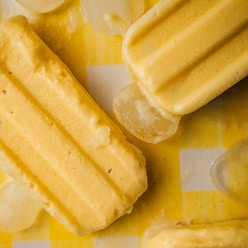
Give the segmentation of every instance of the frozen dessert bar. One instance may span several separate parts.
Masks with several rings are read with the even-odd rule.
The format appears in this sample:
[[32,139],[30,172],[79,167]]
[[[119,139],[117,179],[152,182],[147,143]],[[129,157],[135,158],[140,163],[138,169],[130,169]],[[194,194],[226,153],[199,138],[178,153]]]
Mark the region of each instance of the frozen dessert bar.
[[78,234],[83,234],[103,229],[121,216],[129,212],[137,198],[147,189],[147,179],[144,156],[138,149],[128,142],[119,129],[95,102],[75,78],[64,63],[47,47],[31,28],[25,17],[19,16],[0,22],[0,151],[0,155],[4,169],[8,173],[15,179],[23,183],[31,190],[33,195],[54,218],[72,232]]
[[243,247],[247,247],[248,241],[248,235],[247,231],[248,227],[248,220],[233,220],[229,221],[211,224],[206,224],[184,225],[180,224],[172,226],[161,225],[148,229],[143,236],[142,241],[141,248],[206,248],[218,248]]
[[[133,74],[137,82],[129,88],[124,89],[114,100],[114,111],[119,121],[131,132],[139,138],[147,142],[158,143],[175,133],[181,117],[198,109],[206,104],[243,78],[248,75],[248,0],[208,0],[204,1],[194,0],[165,0],[159,2],[132,25],[125,35],[123,43],[123,58]],[[132,96],[127,98],[131,95],[130,91],[134,92]],[[125,112],[125,106],[128,106]]]

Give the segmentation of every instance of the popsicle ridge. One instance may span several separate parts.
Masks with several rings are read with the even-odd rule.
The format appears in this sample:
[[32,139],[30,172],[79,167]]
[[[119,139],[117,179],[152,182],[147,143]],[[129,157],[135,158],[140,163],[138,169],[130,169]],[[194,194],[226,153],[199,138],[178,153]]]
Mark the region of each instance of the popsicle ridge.
[[[18,76],[21,81],[25,82],[24,86],[29,90],[31,94],[41,102],[41,104],[46,103],[47,112],[50,112],[53,117],[57,119],[57,123],[61,123],[61,125],[66,127],[65,130],[69,129],[72,133],[73,138],[81,145],[85,144],[84,148],[89,150],[86,152],[94,153],[94,157],[99,154],[95,154],[95,149],[94,145],[90,151],[86,142],[89,138],[91,141],[95,133],[95,129],[102,128],[102,119],[107,122],[106,127],[115,125],[104,115],[101,120],[97,114],[99,111],[98,106],[94,105],[88,109],[88,105],[91,100],[88,95],[84,95],[84,99],[80,96],[81,92],[81,89],[76,90],[79,86],[71,79],[72,75],[68,75],[68,72],[62,70],[58,62],[54,63],[51,59],[47,59],[52,54],[44,54],[49,51],[43,51],[40,47],[36,47],[36,41],[31,42],[27,36],[27,46],[29,48],[25,53],[23,48],[18,50],[19,56],[22,57],[32,58],[33,54],[40,54],[39,58],[40,60],[38,64],[36,57],[25,63],[30,65],[24,68],[30,72],[28,74],[24,72],[23,65],[16,65],[15,69],[19,68]],[[88,128],[87,136],[86,131],[82,137],[76,123],[78,122],[83,122]],[[32,83],[35,80],[40,80],[46,88],[37,86]],[[59,100],[49,105],[49,97],[55,97]],[[118,127],[115,127],[115,131],[119,133],[120,137],[125,140],[125,137],[119,131]],[[59,112],[58,109],[63,109],[68,116],[66,119],[64,114]],[[13,63],[12,56],[4,59],[6,60],[10,60],[10,63]],[[90,117],[90,121],[85,117],[86,113]],[[128,170],[128,168],[122,163],[124,170]],[[75,89],[71,87],[71,83],[75,85]],[[57,78],[61,79],[63,75],[63,80],[58,81]],[[111,151],[111,147],[106,147]],[[70,83],[64,83],[68,80]],[[119,156],[116,156],[119,162]],[[60,86],[63,83],[63,87]],[[115,139],[113,135],[112,139]]]
[[[38,155],[35,160],[42,159],[40,166],[46,167],[50,174],[56,175],[52,182],[58,186],[53,193],[63,203],[63,199],[64,191],[68,187],[72,188],[78,199],[82,200],[81,206],[85,201],[93,211],[96,217],[101,217],[101,212],[96,207],[94,199],[90,199],[100,187],[102,192],[111,196],[116,202],[120,201],[120,190],[112,183],[110,179],[99,170],[97,164],[90,160],[85,151],[77,149],[69,137],[66,137],[66,133],[60,130],[51,122],[35,104],[32,107],[32,101],[28,100],[27,93],[23,94],[19,93],[20,89],[20,85],[13,87],[13,80],[3,87],[7,93],[2,93],[0,111],[2,118],[2,139],[7,140],[7,136],[13,129],[17,131],[16,137],[21,136],[23,141],[22,146],[29,144],[29,148],[30,152],[34,152]],[[47,174],[41,175],[38,167],[34,168],[29,164],[32,174],[39,174],[39,178],[35,179],[45,183],[44,187],[49,188],[48,181],[46,181]],[[11,93],[15,96],[15,100],[22,106],[20,111],[14,102],[7,101],[12,98],[4,96]],[[80,180],[84,180],[88,187],[88,194],[86,195],[81,188]],[[12,145],[12,139],[8,139],[8,146],[14,151],[19,150],[18,144]],[[47,139],[43,132],[39,132],[39,130],[45,130],[52,139]],[[24,113],[28,113],[34,119],[30,122]],[[70,198],[76,198],[72,191],[70,191]],[[82,172],[80,169],[83,162],[85,164]],[[0,77],[2,86],[5,78]],[[29,158],[26,158],[25,163],[28,163]],[[67,201],[68,205],[74,201]],[[43,118],[46,119],[45,123],[42,122]],[[63,154],[61,154],[60,150],[63,150]],[[65,189],[61,187],[65,184]],[[35,114],[40,111],[39,115]],[[15,118],[11,117],[15,114]],[[72,150],[74,152],[69,155]],[[10,125],[9,130],[7,125]],[[32,151],[32,146],[35,151]],[[67,204],[62,203],[62,206]],[[94,184],[91,183],[93,179]],[[21,159],[25,159],[20,156]]]
[[[23,162],[9,149],[7,145],[0,140],[0,157],[3,165],[5,166],[1,168],[10,173],[10,175],[14,177],[22,177],[22,181],[21,183],[29,187],[31,194],[33,190],[37,192],[35,192],[36,198],[38,193],[38,198],[43,200],[44,207],[47,209],[53,208],[52,212],[54,213],[54,217],[60,219],[62,223],[66,225],[73,226],[73,230],[72,228],[71,231],[76,232],[77,228],[80,228],[81,224],[78,220],[74,218],[73,214],[66,208],[62,205],[59,199],[55,198],[53,194],[45,186],[41,181],[37,180],[37,177],[29,170],[27,168]],[[62,212],[64,214],[60,216],[56,216],[56,211]],[[85,205],[80,205],[88,210],[90,210],[89,206]],[[53,203],[51,207],[49,199],[53,197]],[[12,166],[18,163],[18,169]],[[25,169],[25,173],[21,172]],[[62,190],[61,188],[58,190]]]
[[[190,1],[175,1],[174,5],[169,1],[163,1],[158,4],[146,14],[146,18],[140,18],[129,30],[123,42],[123,57],[137,78],[138,82],[144,82],[144,86],[151,95],[156,94],[154,100],[168,111],[176,115],[184,115],[194,111],[211,99],[223,92],[222,88],[213,91],[211,96],[206,100],[200,92],[195,101],[189,105],[183,104],[188,107],[185,110],[177,101],[185,98],[185,92],[189,92],[194,91],[198,84],[204,85],[204,82],[193,82],[189,76],[193,67],[203,61],[214,56],[215,50],[235,36],[240,29],[247,29],[248,18],[247,14],[248,8],[248,2],[244,0],[240,1],[213,1],[211,0],[202,2],[194,0]],[[246,47],[242,45],[240,51],[246,53]],[[209,75],[215,75],[210,70]],[[144,31],[135,31],[139,28]],[[169,94],[174,91],[173,96]],[[153,52],[146,52],[147,49]],[[215,84],[219,83],[216,79]],[[231,86],[233,81],[228,84]],[[162,69],[160,65],[164,65]],[[190,78],[190,82],[186,80]],[[154,20],[151,20],[152,15]],[[239,80],[243,78],[240,76]]]
[[[127,141],[117,126],[106,115],[76,80],[66,66],[46,46],[33,31],[24,17],[17,17],[0,23],[1,40],[0,45],[0,62],[1,66],[0,77],[0,111],[1,115],[0,136],[2,146],[8,149],[13,164],[8,172],[15,175],[20,180],[22,173],[35,185],[41,187],[33,189],[34,194],[44,202],[44,208],[60,222],[73,232],[79,234],[87,233],[104,228],[125,213],[129,212],[137,198],[144,192],[147,186],[147,180],[145,168],[145,160],[141,152]],[[7,154],[5,159],[9,160]]]

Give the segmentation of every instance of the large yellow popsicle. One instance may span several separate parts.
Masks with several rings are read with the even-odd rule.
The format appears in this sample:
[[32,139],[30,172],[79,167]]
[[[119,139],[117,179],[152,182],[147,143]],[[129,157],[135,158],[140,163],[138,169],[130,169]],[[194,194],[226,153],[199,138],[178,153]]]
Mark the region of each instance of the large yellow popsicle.
[[74,77],[66,66],[42,41],[31,28],[25,17],[19,16],[0,22],[0,158],[5,171],[31,189],[34,196],[52,216],[69,230],[77,234],[84,234],[103,229],[121,216],[131,211],[133,205],[137,198],[147,189],[147,178],[145,166],[145,158],[139,150],[127,141],[119,129],[87,93]]
[[[136,104],[140,97],[132,95],[132,101],[128,100],[129,89],[123,90],[114,100],[114,112],[121,123],[139,138],[152,143],[157,143],[176,132],[179,121],[181,117],[198,109],[206,104],[243,78],[248,75],[248,0],[191,0],[187,1],[181,0],[162,0],[129,28],[124,38],[123,45],[123,59],[138,82],[134,85],[135,91],[139,91],[146,99],[148,106],[146,110],[146,118],[144,118],[144,109],[138,109]],[[162,116],[157,122],[167,119],[170,124],[163,124],[164,130],[156,130],[153,120],[155,110]],[[124,112],[128,102],[133,102],[133,107]],[[153,108],[153,112],[148,109]],[[135,117],[132,118],[134,112]]]

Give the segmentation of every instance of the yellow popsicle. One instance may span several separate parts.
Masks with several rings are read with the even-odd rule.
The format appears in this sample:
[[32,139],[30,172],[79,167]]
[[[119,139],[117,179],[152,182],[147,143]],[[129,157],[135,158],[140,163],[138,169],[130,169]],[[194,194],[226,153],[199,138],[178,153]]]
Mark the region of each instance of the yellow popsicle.
[[68,229],[77,234],[83,234],[103,229],[121,216],[129,212],[137,198],[147,189],[147,180],[144,157],[138,149],[128,142],[119,129],[109,118],[77,81],[66,66],[42,41],[31,28],[24,17],[20,16],[0,22],[0,121],[0,156],[2,163],[6,165],[4,169],[15,179],[23,182],[31,189],[32,193],[48,212]]
[[[195,111],[206,104],[243,78],[248,75],[248,0],[208,0],[204,1],[192,0],[187,1],[179,0],[165,0],[159,2],[130,27],[124,38],[123,45],[123,59],[137,80],[137,87],[147,99],[148,104],[165,118],[170,120],[174,125],[171,132],[165,132],[172,127],[164,125],[165,133],[173,134],[176,130],[180,117]],[[126,111],[120,113],[121,105],[126,105],[126,101],[122,102],[122,98],[117,95],[114,101],[114,111],[118,119],[124,126],[138,137],[148,142],[157,143],[169,136],[158,134],[153,140],[148,134],[150,129],[144,126],[143,112],[136,116],[127,123]],[[146,121],[152,127],[154,123],[149,121],[152,117],[152,113],[148,113]],[[132,100],[134,103],[132,109],[127,110],[130,114],[136,111],[134,96]],[[143,135],[139,135],[135,127],[143,128]],[[179,119],[174,121],[173,116]],[[119,94],[124,94],[125,89]],[[140,97],[136,97],[137,102]]]
[[247,247],[248,241],[248,235],[247,231],[248,227],[248,220],[233,220],[229,221],[211,224],[178,224],[173,226],[169,226],[166,224],[151,227],[147,230],[142,239],[141,248],[207,248],[214,248]]

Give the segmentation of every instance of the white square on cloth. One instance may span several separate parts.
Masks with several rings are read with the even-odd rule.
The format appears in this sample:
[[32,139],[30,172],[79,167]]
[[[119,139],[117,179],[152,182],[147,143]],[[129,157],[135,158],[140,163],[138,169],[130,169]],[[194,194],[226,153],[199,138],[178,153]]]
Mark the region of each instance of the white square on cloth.
[[32,242],[26,241],[28,242],[13,242],[13,248],[48,248],[52,247],[50,245],[50,241],[30,241]]
[[131,82],[131,77],[126,66],[123,64],[116,65],[107,65],[87,66],[86,71],[87,89],[92,96],[104,110],[108,111],[112,111],[112,104],[113,98],[119,90]]
[[181,181],[182,191],[184,192],[188,191],[209,190],[216,190],[211,180],[210,175],[210,170],[212,163],[216,160],[219,155],[223,153],[224,148],[202,148],[200,149],[186,149],[180,150],[180,161]]

